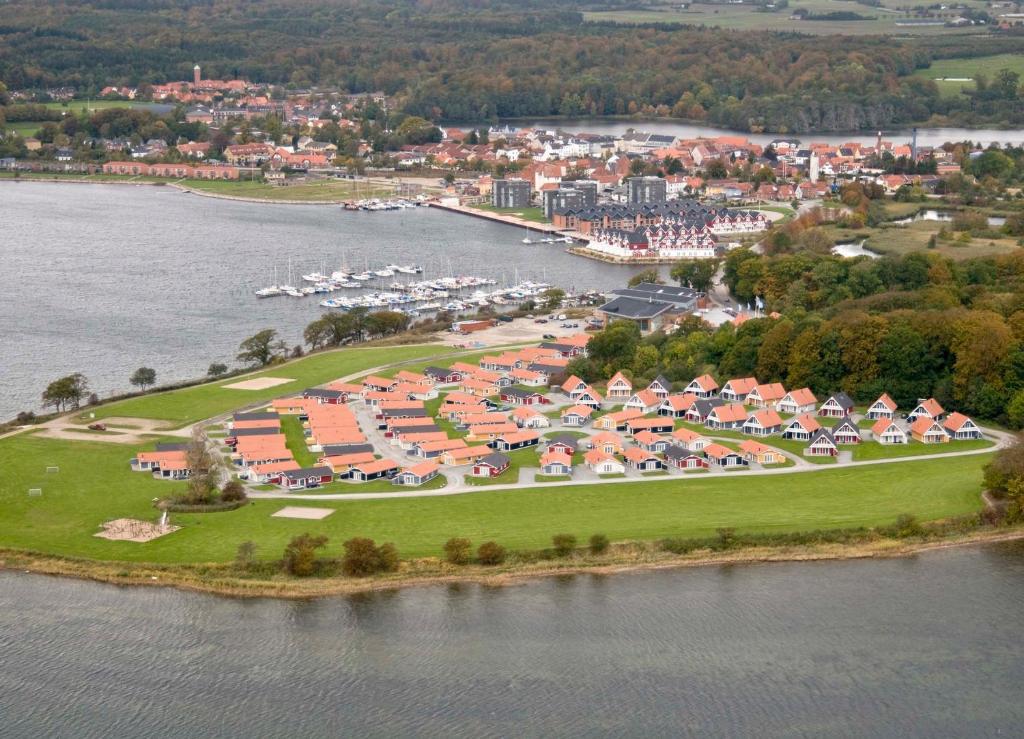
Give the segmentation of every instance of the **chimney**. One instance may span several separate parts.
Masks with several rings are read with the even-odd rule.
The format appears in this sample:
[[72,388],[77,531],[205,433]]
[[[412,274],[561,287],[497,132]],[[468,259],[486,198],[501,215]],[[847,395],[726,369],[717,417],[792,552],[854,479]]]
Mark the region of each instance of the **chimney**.
[[917,162],[917,129],[915,126],[912,131],[911,155],[912,161]]
[[195,64],[193,71],[193,83],[195,87],[199,87],[201,80],[201,68],[199,64]]
[[882,132],[878,130],[876,140],[876,154],[880,156],[882,152]]

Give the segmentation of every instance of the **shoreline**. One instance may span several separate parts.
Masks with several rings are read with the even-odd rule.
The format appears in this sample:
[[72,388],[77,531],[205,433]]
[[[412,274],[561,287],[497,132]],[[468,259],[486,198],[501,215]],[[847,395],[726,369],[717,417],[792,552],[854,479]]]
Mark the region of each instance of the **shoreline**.
[[161,565],[145,563],[87,560],[25,551],[0,549],[0,571],[21,571],[26,574],[66,577],[126,587],[169,587],[184,591],[233,598],[270,598],[288,600],[333,597],[404,588],[471,583],[492,587],[505,587],[550,577],[584,575],[608,576],[692,567],[895,558],[958,547],[985,545],[1024,540],[1024,525],[1011,528],[986,529],[927,540],[876,539],[852,544],[824,544],[789,546],[758,546],[720,552],[705,550],[683,555],[648,551],[650,543],[638,542],[613,546],[611,555],[592,555],[580,552],[570,558],[495,567],[451,565],[433,557],[403,562],[399,573],[362,578],[335,576],[324,578],[246,578],[231,574],[230,564]]

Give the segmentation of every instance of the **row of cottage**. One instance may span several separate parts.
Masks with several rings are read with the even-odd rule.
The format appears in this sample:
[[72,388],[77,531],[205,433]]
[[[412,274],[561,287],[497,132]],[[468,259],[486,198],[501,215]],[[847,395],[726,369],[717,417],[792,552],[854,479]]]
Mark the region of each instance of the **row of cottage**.
[[[470,476],[497,476],[511,465],[506,452],[541,445],[541,430],[553,426],[553,416],[567,429],[591,426],[597,432],[583,461],[598,474],[617,473],[629,465],[645,471],[673,466],[686,469],[783,462],[780,453],[752,439],[744,441],[738,453],[687,428],[674,429],[679,419],[714,430],[736,430],[757,438],[774,436],[807,442],[808,455],[837,455],[839,445],[861,443],[861,429],[851,417],[855,403],[844,393],[834,393],[821,404],[808,388],[788,391],[779,383],[760,383],[754,378],[733,378],[720,387],[710,374],[695,378],[680,392],[672,393],[671,383],[661,376],[640,390],[620,371],[609,380],[604,394],[574,375],[554,386],[551,378],[563,377],[570,359],[586,354],[586,334],[481,358],[477,364],[456,362],[447,367],[428,367],[422,372],[400,371],[393,377],[369,376],[360,383],[335,383],[307,390],[299,397],[276,399],[265,412],[236,414],[228,424],[227,443],[240,477],[254,482],[278,484],[289,489],[318,486],[336,478],[357,481],[390,478],[395,484],[422,485],[438,475],[442,466],[468,466]],[[873,438],[882,444],[929,443],[981,438],[981,429],[964,415],[946,412],[934,398],[922,401],[901,420],[895,402],[885,393],[867,408]],[[167,479],[181,479],[189,474],[184,446],[163,445],[132,460],[132,469],[149,470]],[[280,420],[285,414],[299,417],[309,452],[319,454],[315,468],[301,468],[288,448]],[[359,402],[370,409],[377,430],[411,465],[380,457],[348,404]],[[547,443],[540,461],[541,475],[571,475],[573,450]],[[568,400],[558,412],[545,413],[543,408],[553,402],[549,390],[559,390]],[[442,387],[447,388],[435,418],[429,418],[426,403],[439,397]],[[440,418],[460,429],[460,437],[452,438],[437,423]],[[630,435],[637,445],[627,449],[618,432]],[[606,403],[622,408],[599,416]],[[827,428],[820,419],[836,419]]]

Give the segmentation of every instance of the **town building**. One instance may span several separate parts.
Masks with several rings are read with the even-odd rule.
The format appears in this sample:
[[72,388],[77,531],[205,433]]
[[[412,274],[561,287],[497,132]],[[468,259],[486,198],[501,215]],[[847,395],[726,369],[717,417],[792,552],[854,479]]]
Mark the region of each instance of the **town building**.
[[664,203],[667,199],[667,184],[664,178],[651,176],[631,177],[626,180],[626,199],[627,203],[635,205],[653,203]]
[[491,201],[492,206],[498,208],[524,208],[529,207],[531,198],[531,186],[528,181],[520,179],[495,179],[492,184]]

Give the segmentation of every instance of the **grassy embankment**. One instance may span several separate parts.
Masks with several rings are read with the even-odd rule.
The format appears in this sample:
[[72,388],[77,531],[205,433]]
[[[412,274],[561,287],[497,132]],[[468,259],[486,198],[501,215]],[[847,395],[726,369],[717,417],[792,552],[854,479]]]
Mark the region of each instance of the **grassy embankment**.
[[[5,471],[0,493],[0,539],[7,547],[64,556],[157,563],[227,562],[243,540],[255,541],[263,558],[277,558],[290,538],[306,531],[328,535],[333,552],[350,536],[366,536],[395,543],[403,557],[436,556],[449,536],[465,536],[479,542],[491,538],[510,548],[537,549],[548,545],[552,533],[573,532],[582,538],[598,531],[617,541],[710,536],[721,526],[745,532],[784,532],[889,524],[901,513],[912,513],[924,522],[969,513],[980,508],[981,469],[989,455],[901,463],[774,476],[724,475],[653,479],[632,483],[489,491],[446,497],[361,501],[291,501],[295,504],[335,508],[335,513],[319,522],[270,517],[289,500],[261,500],[227,513],[173,515],[182,530],[147,544],[107,541],[93,536],[102,522],[121,517],[156,520],[152,500],[182,486],[128,470],[132,449],[107,443],[52,440],[19,435],[0,440],[0,465]],[[27,490],[36,487],[43,489],[42,497],[28,497]],[[58,474],[45,472],[50,465],[60,466]]]

